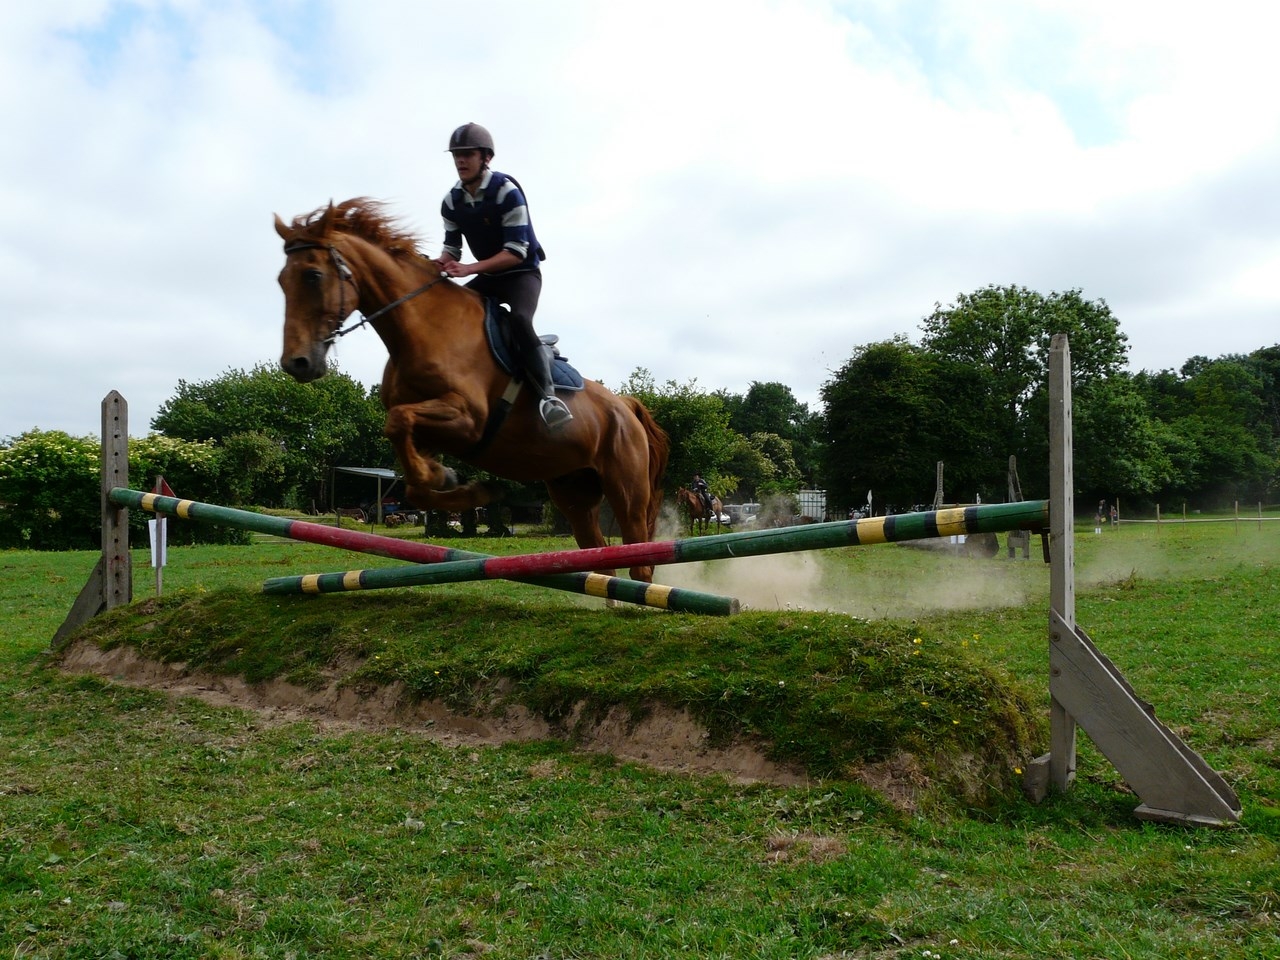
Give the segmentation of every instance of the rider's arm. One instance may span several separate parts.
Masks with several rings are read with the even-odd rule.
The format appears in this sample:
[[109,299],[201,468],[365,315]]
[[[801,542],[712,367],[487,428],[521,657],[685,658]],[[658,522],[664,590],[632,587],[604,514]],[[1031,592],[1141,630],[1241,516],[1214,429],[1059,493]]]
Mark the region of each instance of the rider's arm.
[[447,254],[443,254],[437,262],[443,271],[451,276],[462,277],[478,274],[499,272],[522,263],[522,258],[508,250],[504,250],[486,259],[470,264],[459,263]]

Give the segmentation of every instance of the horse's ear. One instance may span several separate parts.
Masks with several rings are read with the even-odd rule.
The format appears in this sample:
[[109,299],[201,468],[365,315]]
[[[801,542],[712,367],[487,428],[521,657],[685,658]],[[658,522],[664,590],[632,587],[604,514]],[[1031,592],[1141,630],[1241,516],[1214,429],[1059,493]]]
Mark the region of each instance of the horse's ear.
[[290,227],[280,218],[278,214],[274,214],[274,220],[275,230],[287,245],[292,239],[293,233]]
[[332,198],[321,216],[314,223],[314,227],[324,236],[328,237],[332,230],[332,225],[337,215],[337,212]]

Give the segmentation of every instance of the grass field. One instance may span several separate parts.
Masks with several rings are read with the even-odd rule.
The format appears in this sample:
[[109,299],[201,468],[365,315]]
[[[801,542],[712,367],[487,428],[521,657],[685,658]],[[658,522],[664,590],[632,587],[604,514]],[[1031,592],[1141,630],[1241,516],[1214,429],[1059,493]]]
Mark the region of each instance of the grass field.
[[[303,686],[327,659],[351,664],[353,690],[395,680],[417,694],[464,706],[499,678],[550,713],[594,696],[639,706],[648,698],[675,697],[713,722],[780,741],[775,748],[820,770],[806,787],[736,783],[722,776],[665,773],[555,741],[449,746],[416,732],[280,719],[54,670],[45,650],[96,559],[92,554],[0,554],[0,956],[65,958],[542,957],[938,957],[1275,958],[1280,956],[1280,704],[1275,696],[1280,648],[1280,528],[1244,522],[1077,531],[1077,618],[1159,715],[1234,786],[1245,808],[1241,824],[1224,831],[1142,824],[1131,815],[1138,801],[1082,735],[1077,787],[1036,807],[1017,796],[1015,763],[979,804],[936,798],[913,812],[840,775],[877,736],[979,750],[994,728],[1020,749],[1044,748],[1047,570],[1040,561],[963,560],[894,546],[659,569],[659,580],[741,597],[752,612],[729,620],[602,608],[597,601],[503,582],[265,602],[255,586],[268,576],[356,568],[382,561],[289,542],[172,550],[161,603],[155,603],[144,555],[135,569],[135,609],[93,625],[105,640],[255,677],[286,676]],[[529,552],[565,542],[522,538],[457,543],[484,552]],[[862,701],[829,699],[835,674],[861,680]]]

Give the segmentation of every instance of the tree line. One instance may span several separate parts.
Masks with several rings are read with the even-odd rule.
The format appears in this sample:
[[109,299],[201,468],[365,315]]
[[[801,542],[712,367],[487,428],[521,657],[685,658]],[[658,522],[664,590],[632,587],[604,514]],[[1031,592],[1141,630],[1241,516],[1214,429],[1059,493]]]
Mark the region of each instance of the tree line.
[[[903,335],[854,347],[848,360],[820,387],[821,409],[813,411],[782,382],[752,382],[744,393],[700,389],[696,382],[658,381],[644,368],[611,389],[641,398],[673,440],[667,492],[700,471],[724,502],[759,500],[808,488],[826,489],[832,514],[864,504],[870,490],[879,509],[905,509],[932,500],[936,462],[945,462],[948,499],[957,502],[1006,500],[1008,457],[1016,456],[1025,497],[1047,497],[1048,439],[1047,356],[1052,334],[1068,333],[1072,351],[1076,499],[1083,503],[1122,498],[1130,511],[1188,502],[1206,510],[1272,500],[1280,467],[1280,344],[1242,355],[1189,358],[1178,371],[1127,373],[1128,340],[1104,300],[1086,300],[1079,290],[1043,294],[1020,287],[986,286],[923,318],[917,343]],[[397,466],[382,433],[383,414],[375,386],[364,386],[336,368],[315,384],[298,384],[271,364],[198,382],[182,381],[151,422],[152,434],[131,444],[131,476],[166,475],[180,495],[219,503],[318,511],[368,498],[368,483],[335,473],[335,466]],[[0,442],[0,545],[58,549],[97,546],[98,440],[39,430]],[[543,487],[502,481],[510,501],[543,502]],[[477,475],[470,466],[453,464],[462,474]]]

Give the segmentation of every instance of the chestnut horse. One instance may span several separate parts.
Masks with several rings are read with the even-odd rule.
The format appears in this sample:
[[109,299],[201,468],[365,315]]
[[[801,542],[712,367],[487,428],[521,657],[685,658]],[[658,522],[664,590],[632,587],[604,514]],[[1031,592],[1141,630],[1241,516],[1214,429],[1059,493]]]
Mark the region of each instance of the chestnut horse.
[[701,496],[691,490],[681,486],[676,490],[677,507],[683,507],[688,513],[690,524],[690,535],[694,533],[695,524],[699,533],[705,532],[708,526],[709,521],[714,518],[718,531],[721,525],[720,519],[722,508],[722,504],[719,498],[712,497],[712,510],[708,510]]
[[[654,540],[670,441],[638,399],[617,396],[595,381],[586,380],[582,391],[562,395],[574,418],[552,432],[542,421],[532,389],[520,389],[503,422],[501,411],[510,401],[513,379],[493,360],[483,327],[484,307],[480,296],[440,274],[435,264],[418,251],[417,239],[384,213],[383,204],[360,197],[284,222],[276,215],[274,227],[284,242],[285,264],[278,278],[286,299],[281,367],[300,382],[311,382],[327,373],[327,354],[351,312],[358,309],[389,352],[379,394],[387,415],[384,428],[403,470],[407,500],[421,510],[461,511],[492,502],[495,492],[482,482],[463,483],[436,458],[443,453],[510,480],[544,481],[554,504],[567,518],[579,548],[606,546],[598,521],[602,499],[610,503],[626,544]],[[652,566],[631,567],[631,578],[651,583]]]

